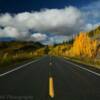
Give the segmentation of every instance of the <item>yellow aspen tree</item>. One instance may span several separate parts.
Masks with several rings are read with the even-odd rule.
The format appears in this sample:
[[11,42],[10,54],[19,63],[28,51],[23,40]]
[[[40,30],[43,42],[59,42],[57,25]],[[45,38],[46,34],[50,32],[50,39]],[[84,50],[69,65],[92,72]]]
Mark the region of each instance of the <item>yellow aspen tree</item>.
[[86,57],[90,57],[91,58],[96,56],[97,42],[98,41],[90,39],[88,35],[86,33],[82,32],[81,32],[78,37],[77,35],[73,44],[73,46],[70,51],[70,54],[73,56],[77,56]]

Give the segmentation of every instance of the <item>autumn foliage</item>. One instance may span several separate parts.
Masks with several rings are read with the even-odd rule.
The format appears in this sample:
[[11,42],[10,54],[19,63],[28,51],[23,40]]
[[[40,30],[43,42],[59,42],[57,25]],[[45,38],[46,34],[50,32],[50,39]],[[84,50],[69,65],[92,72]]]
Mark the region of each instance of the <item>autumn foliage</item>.
[[97,41],[95,40],[90,39],[90,38],[86,33],[82,32],[77,36],[76,35],[75,40],[72,47],[69,52],[66,52],[71,56],[76,56],[85,57],[94,58],[96,55],[97,45]]

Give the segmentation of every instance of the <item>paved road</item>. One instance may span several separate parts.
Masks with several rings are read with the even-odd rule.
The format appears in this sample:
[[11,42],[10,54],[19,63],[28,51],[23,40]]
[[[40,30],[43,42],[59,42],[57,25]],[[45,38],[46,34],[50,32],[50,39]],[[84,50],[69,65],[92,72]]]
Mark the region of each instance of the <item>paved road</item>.
[[[68,61],[62,58],[45,56],[45,57],[42,58],[34,62],[30,62],[21,66],[17,69],[15,69],[4,74],[0,75],[0,100],[100,100],[100,74],[96,73],[95,72],[82,67]],[[51,99],[49,96],[49,76],[52,76],[54,83],[54,98]]]

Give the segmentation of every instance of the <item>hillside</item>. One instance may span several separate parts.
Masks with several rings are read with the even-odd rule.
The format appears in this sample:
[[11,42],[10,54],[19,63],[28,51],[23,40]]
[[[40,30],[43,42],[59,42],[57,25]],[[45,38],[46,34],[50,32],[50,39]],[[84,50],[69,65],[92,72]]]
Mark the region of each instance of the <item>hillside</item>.
[[60,44],[56,46],[54,46],[50,52],[51,55],[63,56],[69,58],[76,60],[81,61],[84,63],[90,64],[95,66],[97,66],[95,65],[100,66],[100,26],[95,29],[89,32],[81,32],[75,37],[73,42],[69,44],[70,43],[66,43]]
[[100,26],[95,29],[87,33],[91,38],[97,40],[98,42],[98,46],[97,55],[97,59],[100,59]]
[[95,29],[89,32],[87,32],[88,36],[92,38],[100,41],[100,26]]
[[45,46],[38,42],[29,42],[15,41],[11,41],[9,42],[0,42],[0,66],[4,66],[12,64],[23,61],[34,58],[42,56],[44,53],[44,49],[43,49],[44,47]]
[[17,41],[13,41],[11,42],[0,42],[0,53],[7,53],[5,52],[10,53],[23,52],[27,51],[26,52],[32,51],[36,51],[35,50],[40,48],[44,46],[40,43],[36,42],[23,42]]

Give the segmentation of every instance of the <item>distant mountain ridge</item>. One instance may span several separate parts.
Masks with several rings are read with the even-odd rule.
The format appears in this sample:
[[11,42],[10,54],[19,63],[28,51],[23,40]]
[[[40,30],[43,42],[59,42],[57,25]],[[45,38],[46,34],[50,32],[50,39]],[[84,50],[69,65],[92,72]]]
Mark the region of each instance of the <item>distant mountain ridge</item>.
[[0,42],[6,42],[15,41],[17,39],[13,38],[7,37],[2,38],[4,37],[0,37]]
[[4,41],[0,42],[0,53],[2,53],[9,52],[7,53],[11,52],[9,53],[23,52],[29,52],[34,51],[40,48],[44,47],[44,45],[38,42],[33,42],[19,41],[15,41],[3,42]]

